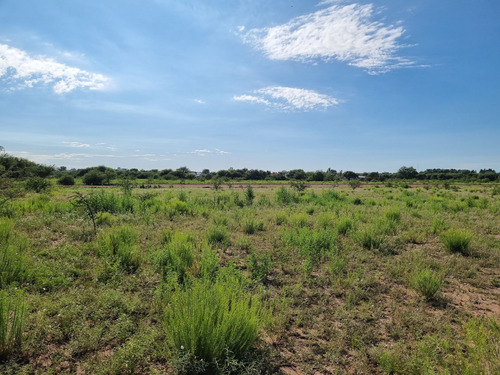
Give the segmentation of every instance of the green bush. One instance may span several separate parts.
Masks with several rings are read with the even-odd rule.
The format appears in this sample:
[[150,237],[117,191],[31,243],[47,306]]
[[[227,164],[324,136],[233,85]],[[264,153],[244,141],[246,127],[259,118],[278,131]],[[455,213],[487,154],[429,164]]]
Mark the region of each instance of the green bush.
[[344,217],[340,219],[337,224],[337,231],[339,234],[346,235],[353,227],[353,223],[351,219],[349,218]]
[[49,180],[39,177],[30,177],[25,183],[25,190],[39,193],[45,192],[51,189],[51,184]]
[[293,203],[297,203],[298,199],[297,195],[282,186],[276,193],[276,202],[282,205],[289,205]]
[[255,194],[251,185],[247,185],[247,187],[245,191],[245,199],[248,205],[252,205],[255,197]]
[[468,231],[457,229],[452,229],[442,234],[441,239],[446,249],[452,252],[456,253],[460,253],[464,255],[471,255],[470,244],[472,238],[472,234]]
[[[196,373],[200,370],[204,373],[212,373],[216,372],[218,364],[223,364],[229,357],[242,358],[249,350],[257,338],[259,329],[261,325],[261,303],[259,298],[252,295],[244,290],[237,279],[230,278],[223,281],[218,279],[215,283],[202,279],[192,279],[192,286],[176,289],[169,297],[164,312],[164,326],[168,345],[172,355],[178,358],[187,356],[191,359],[189,365],[183,369],[188,373]],[[200,363],[205,363],[204,368],[196,371]]]
[[215,281],[220,268],[218,253],[214,250],[208,248],[203,250],[202,255],[200,263],[200,276],[206,280]]
[[103,185],[105,182],[107,178],[105,173],[100,171],[96,169],[92,169],[83,176],[83,183],[86,185]]
[[0,288],[3,288],[13,282],[21,283],[26,279],[28,271],[24,255],[22,253],[27,246],[27,238],[11,238],[11,232],[13,224],[13,220],[2,220],[0,223]]
[[140,265],[141,261],[140,253],[136,247],[135,244],[137,240],[137,234],[134,230],[127,226],[123,226],[110,232],[100,238],[100,243],[101,249],[104,253],[104,254],[116,259],[123,270],[131,273],[135,272]]
[[220,225],[215,225],[217,226],[213,226],[208,230],[207,235],[207,239],[208,243],[212,245],[216,245],[229,246],[230,242],[230,235],[228,231],[225,227]]
[[438,293],[441,287],[442,283],[441,277],[435,274],[431,269],[426,268],[421,270],[416,271],[413,277],[413,281],[415,289],[422,294],[425,298],[429,300],[434,298]]
[[371,250],[380,248],[383,242],[383,237],[372,228],[367,228],[358,232],[356,238],[357,242],[365,248]]
[[251,274],[252,279],[262,283],[267,283],[267,276],[271,274],[272,268],[272,261],[271,256],[267,253],[261,254],[257,254],[254,252],[252,252],[249,257],[247,262],[247,266]]
[[22,346],[23,334],[22,336],[26,318],[26,304],[25,304],[23,295],[20,291],[12,298],[10,298],[5,291],[0,291],[0,359],[4,359],[7,358]]
[[192,240],[189,236],[178,233],[175,233],[170,240],[166,243],[164,248],[160,253],[157,260],[158,265],[162,273],[163,278],[167,279],[168,275],[174,273],[176,274],[178,282],[183,283],[186,277],[188,269],[193,266],[194,258],[194,244]]
[[61,176],[58,180],[58,184],[68,186],[74,185],[75,184],[75,180],[74,177],[68,174]]

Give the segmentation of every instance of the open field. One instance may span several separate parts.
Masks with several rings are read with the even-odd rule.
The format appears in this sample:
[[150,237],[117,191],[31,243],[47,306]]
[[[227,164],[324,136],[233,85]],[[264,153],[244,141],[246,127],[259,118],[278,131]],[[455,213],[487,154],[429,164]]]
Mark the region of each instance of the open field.
[[188,373],[285,374],[500,374],[500,189],[491,185],[460,185],[448,187],[367,185],[353,189],[347,186],[313,185],[302,191],[284,186],[235,185],[217,190],[190,185],[141,189],[128,186],[103,188],[55,187],[45,193],[31,193],[3,204],[0,213],[0,287],[0,373],[5,374],[136,374]]

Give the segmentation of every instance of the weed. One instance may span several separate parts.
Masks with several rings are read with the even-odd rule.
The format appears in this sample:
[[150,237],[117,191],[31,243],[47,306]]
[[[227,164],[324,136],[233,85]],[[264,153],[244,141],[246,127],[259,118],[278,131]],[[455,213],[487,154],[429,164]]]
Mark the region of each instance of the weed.
[[207,232],[207,240],[209,244],[214,245],[220,245],[226,247],[228,247],[230,243],[230,235],[226,227],[220,225],[212,226]]
[[413,276],[413,284],[416,290],[422,294],[428,301],[436,297],[441,287],[442,283],[441,277],[435,274],[432,270],[428,268],[424,268],[416,271]]
[[49,191],[52,185],[51,184],[49,180],[39,177],[31,177],[26,181],[25,186],[25,190],[37,193],[41,193]]
[[372,228],[365,228],[364,230],[360,230],[356,235],[356,239],[359,244],[365,248],[370,250],[379,249],[383,242],[383,237]]
[[289,205],[293,203],[297,203],[298,199],[297,195],[292,192],[291,192],[283,186],[277,190],[276,195],[276,202],[282,205]]
[[241,358],[251,347],[257,338],[259,328],[261,324],[261,303],[259,298],[244,291],[237,280],[231,279],[226,281],[218,280],[214,283],[204,280],[193,279],[190,287],[175,290],[170,297],[164,313],[164,325],[169,347],[174,357],[181,357],[189,353],[191,365],[195,365],[195,362],[202,362],[206,363],[205,371],[212,372],[216,369],[217,363],[221,363],[230,357]]
[[471,255],[470,243],[472,238],[472,234],[466,230],[454,229],[450,229],[450,230],[442,234],[441,239],[446,249],[454,253],[460,253],[464,255]]
[[272,268],[272,263],[271,256],[267,253],[259,254],[252,252],[249,257],[247,261],[247,267],[251,273],[252,279],[265,284],[267,281],[267,277],[271,274]]
[[245,199],[248,205],[252,205],[255,197],[255,194],[251,185],[247,185],[247,187],[245,191]]
[[141,259],[139,251],[135,246],[137,239],[137,233],[128,226],[122,226],[102,236],[99,240],[103,253],[116,259],[123,270],[134,273],[141,264]]
[[22,332],[23,333],[26,317],[26,306],[23,293],[18,291],[14,297],[9,297],[5,291],[0,291],[0,359],[4,359],[15,353],[16,351],[21,349],[23,338]]
[[186,277],[188,269],[189,269],[193,266],[194,258],[194,245],[192,240],[189,236],[178,233],[175,233],[169,241],[165,244],[164,249],[161,250],[157,256],[157,263],[161,271],[164,281],[172,272],[176,275],[179,283],[183,283]]
[[351,219],[346,217],[342,217],[338,222],[336,227],[339,234],[346,235],[353,227],[353,223]]

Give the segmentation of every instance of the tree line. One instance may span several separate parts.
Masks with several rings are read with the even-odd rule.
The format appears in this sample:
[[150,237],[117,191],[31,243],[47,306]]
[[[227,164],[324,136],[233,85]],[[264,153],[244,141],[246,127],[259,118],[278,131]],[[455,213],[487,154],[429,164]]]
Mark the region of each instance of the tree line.
[[362,180],[367,181],[385,181],[397,179],[424,181],[434,180],[443,181],[478,182],[489,182],[500,181],[500,174],[492,169],[482,169],[478,171],[463,169],[427,169],[419,172],[413,167],[402,166],[397,172],[367,172],[359,173],[352,171],[340,171],[330,168],[326,170],[306,171],[299,169],[286,170],[275,172],[257,169],[236,169],[232,168],[215,171],[204,169],[200,172],[191,171],[188,167],[182,167],[175,169],[162,169],[140,170],[135,168],[127,169],[115,169],[103,166],[74,169],[69,170],[65,167],[58,167],[41,165],[23,158],[7,155],[0,146],[0,177],[17,179],[40,178],[57,178],[60,184],[73,185],[76,178],[81,178],[84,184],[91,185],[98,185],[109,184],[112,180],[119,179],[159,181],[164,180],[196,180],[201,182],[217,180],[240,181],[246,180],[265,181],[300,181],[317,182]]

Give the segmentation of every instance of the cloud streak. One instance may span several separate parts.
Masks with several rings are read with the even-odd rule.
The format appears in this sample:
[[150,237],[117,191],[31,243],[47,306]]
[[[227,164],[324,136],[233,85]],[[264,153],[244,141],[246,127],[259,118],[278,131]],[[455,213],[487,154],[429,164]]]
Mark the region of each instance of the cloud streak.
[[261,104],[284,111],[293,111],[297,110],[306,111],[325,109],[338,104],[338,100],[332,97],[310,90],[279,86],[270,86],[252,92],[252,94],[246,94],[238,96],[234,96],[233,100],[237,101]]
[[400,67],[414,65],[411,60],[397,56],[398,50],[404,46],[398,42],[404,33],[404,27],[395,25],[387,25],[374,19],[374,10],[372,4],[361,5],[356,3],[347,5],[334,4],[316,12],[293,18],[288,22],[279,26],[252,29],[243,35],[243,40],[247,43],[260,50],[272,60],[289,60],[305,62],[313,62],[317,60],[329,61],[334,60],[345,62],[352,66],[362,68],[373,74],[378,74]]
[[33,57],[23,50],[12,47],[5,44],[0,44],[0,79],[12,84],[11,89],[22,88],[30,88],[40,85],[47,85],[52,86],[53,91],[57,94],[64,94],[72,91],[76,89],[103,90],[110,79],[103,75],[86,71],[75,67],[71,67],[44,56]]
[[227,155],[232,153],[230,152],[224,151],[216,148],[215,150],[205,149],[198,149],[187,153],[203,157],[209,155],[213,154],[218,155]]

